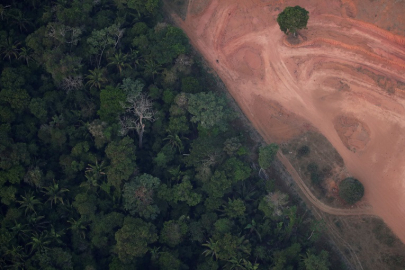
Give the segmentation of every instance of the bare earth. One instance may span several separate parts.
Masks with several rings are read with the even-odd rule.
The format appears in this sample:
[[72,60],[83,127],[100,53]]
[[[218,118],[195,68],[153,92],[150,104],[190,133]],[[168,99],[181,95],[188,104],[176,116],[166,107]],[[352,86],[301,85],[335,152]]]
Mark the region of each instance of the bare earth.
[[[373,207],[364,211],[381,217],[403,242],[405,242],[405,178],[405,141],[402,135],[405,131],[405,40],[403,32],[405,5],[397,1],[306,0],[291,1],[259,0],[190,0],[186,20],[178,19],[178,23],[188,35],[194,47],[198,49],[222,79],[230,92],[254,126],[267,141],[284,142],[310,129],[318,130],[329,140],[342,157],[350,173],[365,185],[365,200]],[[299,5],[311,12],[307,30],[302,30],[298,39],[288,38],[280,31],[276,21],[277,16],[285,7]]]

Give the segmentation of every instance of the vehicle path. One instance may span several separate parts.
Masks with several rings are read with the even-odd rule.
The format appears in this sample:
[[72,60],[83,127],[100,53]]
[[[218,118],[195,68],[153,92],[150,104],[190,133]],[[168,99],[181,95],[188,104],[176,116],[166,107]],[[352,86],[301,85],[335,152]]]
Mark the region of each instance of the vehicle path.
[[[334,209],[317,200],[285,157],[280,155],[280,160],[291,174],[305,197],[322,212],[338,215],[376,215],[382,218],[404,243],[405,231],[403,227],[405,220],[405,158],[405,142],[405,37],[383,29],[372,23],[356,19],[356,6],[349,0],[322,1],[318,0],[299,0],[293,3],[304,7],[311,13],[307,29],[301,31],[298,40],[287,38],[280,30],[276,20],[279,13],[291,1],[279,0],[204,0],[194,1],[190,0],[186,20],[177,19],[177,23],[189,37],[192,45],[201,53],[225,84],[229,92],[255,128],[267,142],[285,142],[312,128],[326,137],[342,158],[349,173],[362,182],[365,188],[364,198],[373,208]],[[355,124],[348,124],[345,119],[353,119]]]
[[285,168],[289,173],[294,181],[308,200],[317,208],[322,211],[329,214],[336,215],[344,216],[355,215],[372,215],[372,208],[352,208],[348,209],[336,208],[329,206],[322,202],[318,199],[316,197],[310,190],[299,175],[298,173],[286,157],[280,151],[277,153],[277,157],[282,164],[283,164]]

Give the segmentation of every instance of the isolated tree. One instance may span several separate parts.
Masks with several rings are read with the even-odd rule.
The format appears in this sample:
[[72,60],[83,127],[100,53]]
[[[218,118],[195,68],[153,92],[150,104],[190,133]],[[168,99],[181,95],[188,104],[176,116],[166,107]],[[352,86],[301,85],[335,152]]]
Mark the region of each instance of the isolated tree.
[[347,203],[352,204],[356,203],[358,201],[363,197],[364,193],[364,187],[361,182],[354,178],[350,177],[349,177],[345,179],[339,184],[339,196],[347,202]]
[[294,34],[295,37],[296,35],[297,30],[301,29],[306,28],[309,17],[309,12],[303,8],[299,6],[294,6],[296,7],[286,7],[283,12],[280,13],[277,18],[277,21],[280,27],[281,31],[282,31],[286,34],[290,34],[290,33]]

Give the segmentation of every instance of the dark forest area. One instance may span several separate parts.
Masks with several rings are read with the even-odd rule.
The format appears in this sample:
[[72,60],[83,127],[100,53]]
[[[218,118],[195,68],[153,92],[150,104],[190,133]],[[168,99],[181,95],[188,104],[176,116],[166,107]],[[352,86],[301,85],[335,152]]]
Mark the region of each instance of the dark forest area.
[[[191,269],[205,270],[226,269],[289,269],[320,270],[332,268],[328,252],[321,248],[322,222],[311,219],[296,207],[286,194],[277,189],[274,181],[261,179],[258,172],[269,165],[277,150],[276,145],[253,147],[248,134],[234,127],[238,114],[231,110],[225,95],[214,88],[215,80],[205,69],[200,58],[194,53],[183,31],[165,22],[160,0],[103,0],[5,1],[0,4],[0,190],[1,206],[0,269],[160,269],[164,270]],[[344,269],[340,264],[334,269]]]

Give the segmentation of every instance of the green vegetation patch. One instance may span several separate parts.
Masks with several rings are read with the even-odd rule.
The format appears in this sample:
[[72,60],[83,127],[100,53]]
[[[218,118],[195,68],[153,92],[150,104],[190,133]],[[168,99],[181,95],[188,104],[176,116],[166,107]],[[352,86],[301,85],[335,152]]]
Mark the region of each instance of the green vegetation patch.
[[347,203],[352,204],[356,203],[358,201],[363,197],[364,193],[364,187],[361,182],[354,178],[350,177],[349,177],[345,179],[339,184],[339,196],[347,202]]

